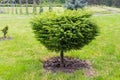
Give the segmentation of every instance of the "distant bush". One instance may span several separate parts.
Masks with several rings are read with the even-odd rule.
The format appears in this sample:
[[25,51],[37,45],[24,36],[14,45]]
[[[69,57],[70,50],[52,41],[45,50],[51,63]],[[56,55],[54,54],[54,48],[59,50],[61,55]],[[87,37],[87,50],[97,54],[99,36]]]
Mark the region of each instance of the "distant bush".
[[120,0],[87,0],[89,5],[104,5],[108,6],[119,7],[120,9]]
[[34,18],[31,23],[32,23],[32,27],[36,36],[36,37],[38,40],[39,41],[50,50],[56,51],[60,51],[61,53],[61,65],[65,63],[63,61],[64,51],[66,51],[74,49],[80,49],[84,46],[86,45],[94,39],[98,32],[98,29],[96,24],[90,19],[91,15],[89,12],[81,10],[76,11],[72,10],[74,11],[65,11],[64,13],[58,14],[57,14],[53,12],[49,12],[42,14],[41,15]]

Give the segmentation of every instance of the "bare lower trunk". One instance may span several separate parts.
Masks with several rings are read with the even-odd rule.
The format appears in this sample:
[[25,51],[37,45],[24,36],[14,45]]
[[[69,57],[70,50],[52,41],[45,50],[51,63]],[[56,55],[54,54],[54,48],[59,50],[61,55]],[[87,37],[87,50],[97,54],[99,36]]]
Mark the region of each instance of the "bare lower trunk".
[[6,34],[4,34],[4,38],[6,38]]
[[61,50],[60,55],[60,67],[64,67],[64,52],[65,51]]

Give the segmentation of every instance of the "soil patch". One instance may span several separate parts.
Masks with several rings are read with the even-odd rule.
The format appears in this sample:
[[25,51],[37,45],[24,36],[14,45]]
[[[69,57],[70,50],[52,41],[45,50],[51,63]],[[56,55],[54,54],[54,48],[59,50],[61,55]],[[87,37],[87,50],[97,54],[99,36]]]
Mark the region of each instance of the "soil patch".
[[5,37],[0,37],[0,41],[6,40],[10,40],[14,38],[9,37],[3,38]]
[[87,60],[82,60],[75,58],[68,57],[64,57],[64,61],[65,65],[64,67],[60,67],[60,57],[52,57],[54,58],[50,58],[49,60],[43,62],[43,67],[47,70],[51,70],[49,71],[55,72],[60,71],[68,73],[72,73],[77,70],[83,70],[81,69],[90,70],[91,69],[91,65],[90,62],[86,61]]

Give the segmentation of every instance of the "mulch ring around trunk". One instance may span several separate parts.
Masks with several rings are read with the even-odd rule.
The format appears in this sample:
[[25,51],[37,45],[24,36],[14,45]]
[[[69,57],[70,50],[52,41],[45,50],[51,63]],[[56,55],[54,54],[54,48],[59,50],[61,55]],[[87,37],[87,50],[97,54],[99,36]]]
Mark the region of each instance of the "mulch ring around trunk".
[[13,38],[12,37],[8,37],[4,38],[5,37],[0,37],[0,41],[8,40],[12,40]]
[[94,71],[92,71],[91,67],[92,67],[90,63],[91,62],[85,61],[87,60],[82,60],[75,58],[68,57],[64,57],[64,64],[65,62],[64,67],[60,67],[60,57],[52,57],[54,58],[50,58],[49,60],[43,62],[43,65],[44,69],[49,70],[52,72],[62,71],[63,72],[68,73],[72,73],[76,71],[77,70],[83,70],[84,71],[83,74],[87,76],[93,76],[94,75]]

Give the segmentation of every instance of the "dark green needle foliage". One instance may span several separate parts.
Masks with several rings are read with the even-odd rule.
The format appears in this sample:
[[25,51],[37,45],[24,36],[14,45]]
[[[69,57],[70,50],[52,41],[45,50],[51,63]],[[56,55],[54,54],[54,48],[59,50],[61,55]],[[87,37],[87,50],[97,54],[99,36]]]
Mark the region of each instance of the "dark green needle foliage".
[[53,12],[49,12],[42,14],[41,15],[34,18],[31,23],[32,23],[32,27],[36,36],[37,39],[45,46],[50,50],[61,52],[61,64],[64,64],[63,58],[64,54],[64,52],[69,50],[76,49],[80,49],[84,46],[86,45],[94,39],[98,32],[97,25],[90,19],[91,15],[89,12],[81,10],[76,10],[69,11],[65,11],[65,12],[61,14],[57,14]]
[[8,32],[8,26],[7,26],[5,27],[1,30],[3,32],[4,36],[5,39]]
[[82,8],[86,6],[87,5],[87,1],[85,0],[67,0],[64,6],[65,6],[65,8],[72,10],[77,10],[78,8]]

